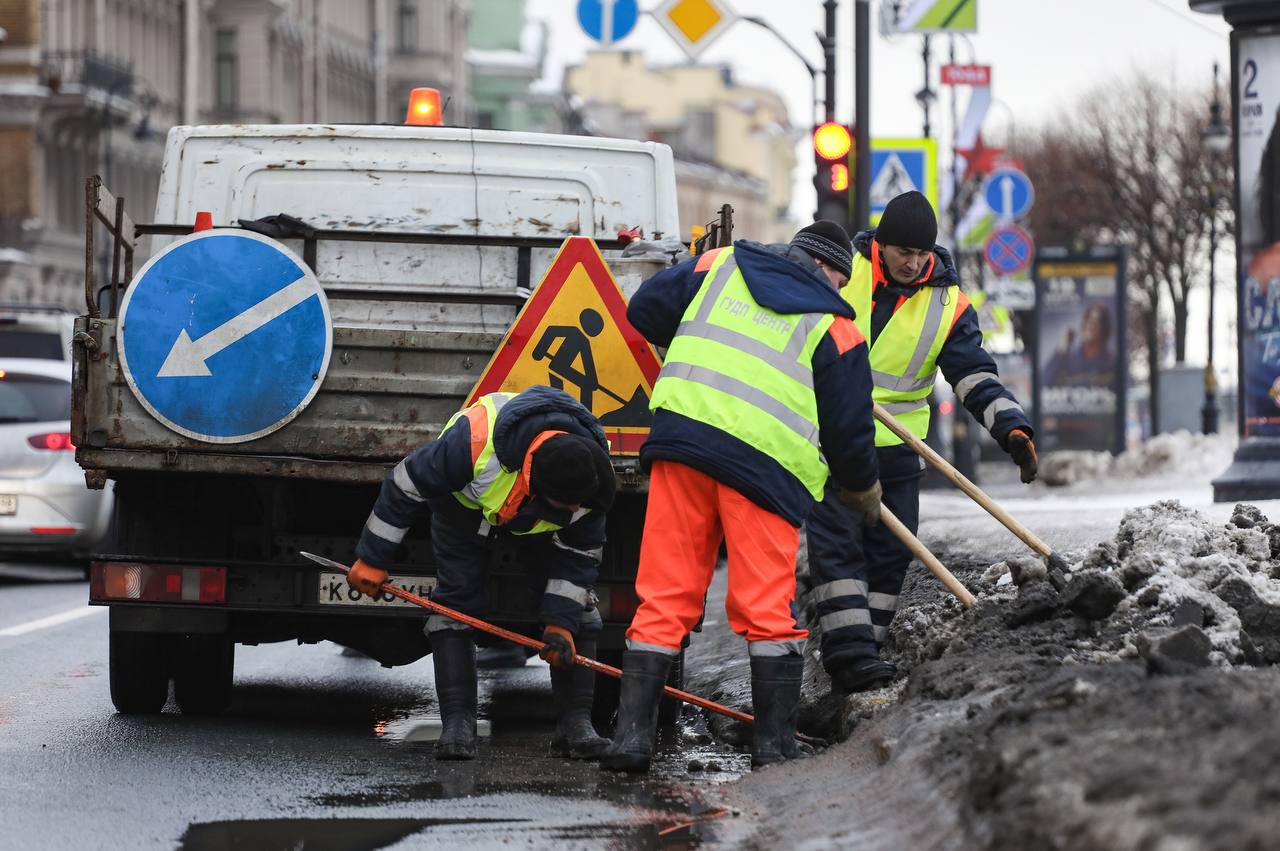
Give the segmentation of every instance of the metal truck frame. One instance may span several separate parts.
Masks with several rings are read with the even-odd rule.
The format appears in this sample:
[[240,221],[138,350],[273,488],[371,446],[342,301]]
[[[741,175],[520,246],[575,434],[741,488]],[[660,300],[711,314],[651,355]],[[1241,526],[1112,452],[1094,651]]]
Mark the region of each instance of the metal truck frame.
[[[181,235],[193,231],[189,224],[134,224],[96,175],[86,180],[85,315],[77,319],[73,355],[73,440],[90,488],[116,483],[116,511],[109,543],[91,564],[90,603],[110,606],[110,682],[113,702],[121,712],[158,713],[166,703],[171,678],[183,713],[219,713],[231,701],[235,643],[333,641],[364,653],[386,666],[409,664],[430,652],[419,610],[402,607],[376,607],[322,599],[319,571],[297,553],[305,549],[351,564],[355,544],[385,475],[403,456],[432,438],[462,404],[501,340],[502,334],[333,327],[333,353],[322,386],[310,405],[290,424],[259,439],[237,444],[202,444],[167,429],[144,410],[127,385],[119,360],[117,307],[132,275],[136,240],[147,235]],[[620,485],[596,590],[605,626],[600,642],[602,662],[619,662],[624,632],[637,603],[634,587],[647,483],[634,457],[614,457]],[[298,230],[304,261],[316,272],[316,243],[328,240],[496,246],[517,252],[518,287],[529,292],[531,249],[559,246],[561,236],[513,238],[423,233],[309,229]],[[512,552],[497,551],[489,566],[490,618],[506,628],[536,636],[537,581],[517,564]],[[359,298],[520,305],[524,298],[514,293],[454,291],[360,292]],[[407,538],[401,573],[416,582],[433,575],[428,523],[419,523]],[[96,292],[95,223],[104,226],[110,238],[110,279]],[[597,689],[597,723],[607,724],[617,700],[616,681],[601,677]],[[621,248],[620,241],[597,241],[602,249]],[[125,572],[134,577],[133,588],[118,581]],[[326,284],[330,298],[343,295]],[[671,682],[681,682],[678,664]]]

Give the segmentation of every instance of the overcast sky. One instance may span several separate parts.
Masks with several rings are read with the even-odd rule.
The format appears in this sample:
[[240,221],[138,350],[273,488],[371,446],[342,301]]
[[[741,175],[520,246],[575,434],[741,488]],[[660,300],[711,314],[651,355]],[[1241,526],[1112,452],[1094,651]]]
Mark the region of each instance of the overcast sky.
[[[1002,142],[1012,119],[1016,129],[1048,120],[1090,90],[1140,67],[1165,75],[1188,87],[1208,86],[1216,59],[1228,74],[1228,28],[1220,17],[1191,12],[1185,0],[978,0],[979,32],[955,44],[958,61],[992,64],[994,104],[987,123],[989,141]],[[812,81],[800,61],[767,32],[747,22],[738,22],[700,56],[701,62],[730,65],[739,81],[774,88],[787,98],[793,124],[806,129],[812,123]],[[878,34],[878,2],[872,1],[872,136],[921,136],[923,115],[913,96],[923,85],[920,36],[898,36],[889,41]],[[814,33],[824,27],[822,0],[724,0],[739,14],[763,17],[821,69],[824,58]],[[577,0],[528,0],[528,15],[551,23],[551,57],[546,79],[559,83],[565,65],[576,63],[594,44],[576,23]],[[853,108],[853,0],[839,0],[837,119],[851,123]],[[645,16],[618,48],[642,51],[653,64],[684,62],[684,54],[652,18]],[[931,116],[935,138],[950,140],[950,92],[938,83],[938,68],[947,61],[947,39],[934,38],[931,86],[942,95]],[[812,169],[807,139],[798,146],[800,157],[793,210],[801,220],[813,210]],[[963,115],[968,89],[959,89],[958,112]],[[656,9],[659,0],[640,0],[641,10]],[[942,166],[949,162],[949,154],[940,156]]]

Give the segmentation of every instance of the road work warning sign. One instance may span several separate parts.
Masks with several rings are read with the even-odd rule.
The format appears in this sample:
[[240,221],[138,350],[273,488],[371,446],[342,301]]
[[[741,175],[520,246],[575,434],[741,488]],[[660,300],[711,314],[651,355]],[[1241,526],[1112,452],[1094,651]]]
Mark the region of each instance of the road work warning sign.
[[608,437],[614,454],[635,455],[647,436],[651,419],[649,400],[661,367],[654,350],[626,320],[626,300],[594,241],[587,237],[568,237],[512,325],[466,401],[468,406],[482,395],[496,391],[517,392],[539,384],[559,388],[578,399],[599,419]]

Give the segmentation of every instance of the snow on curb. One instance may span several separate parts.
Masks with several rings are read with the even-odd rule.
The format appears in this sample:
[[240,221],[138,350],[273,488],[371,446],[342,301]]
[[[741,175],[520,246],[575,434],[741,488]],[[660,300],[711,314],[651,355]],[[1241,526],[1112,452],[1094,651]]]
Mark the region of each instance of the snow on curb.
[[999,617],[1008,631],[1044,623],[1045,638],[1066,649],[1065,662],[1098,663],[1143,657],[1153,672],[1174,673],[1189,667],[1277,664],[1280,660],[1280,531],[1254,506],[1238,504],[1228,525],[1216,525],[1177,501],[1164,501],[1127,511],[1114,538],[1097,544],[1055,583],[1037,559],[1012,559],[992,565],[979,579],[977,613],[964,613],[950,600],[931,601],[900,613],[887,648],[890,656],[909,668],[943,654],[952,642],[973,643],[972,633],[990,632],[991,625],[977,622]]
[[1178,431],[1152,437],[1141,445],[1118,456],[1105,452],[1063,450],[1046,453],[1040,462],[1038,480],[1049,487],[1063,487],[1079,482],[1105,480],[1127,480],[1177,475],[1182,478],[1199,475],[1208,476],[1219,472],[1229,466],[1237,441],[1235,435],[1221,434],[1207,435]]

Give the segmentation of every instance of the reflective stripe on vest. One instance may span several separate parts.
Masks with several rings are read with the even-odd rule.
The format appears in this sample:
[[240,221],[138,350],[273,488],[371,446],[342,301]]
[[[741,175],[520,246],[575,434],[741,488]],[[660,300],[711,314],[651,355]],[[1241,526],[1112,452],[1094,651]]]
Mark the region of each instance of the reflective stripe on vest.
[[[509,470],[499,462],[494,443],[494,428],[499,410],[515,396],[510,393],[491,393],[480,398],[471,406],[454,415],[441,432],[441,436],[461,418],[466,417],[470,423],[473,467],[473,478],[463,489],[453,494],[456,500],[467,508],[481,511],[486,521],[493,526],[502,526],[515,516],[528,493],[529,469],[533,452],[546,439],[565,432],[555,431],[543,432],[529,445],[522,470]],[[540,519],[528,530],[513,534],[534,534],[557,531],[562,528],[559,524]]]
[[821,499],[828,470],[820,451],[816,400],[813,387],[812,354],[833,321],[832,314],[779,314],[756,303],[738,267],[732,247],[719,251],[696,296],[687,308],[668,352],[651,400],[651,410],[666,409],[720,429],[774,459],[799,480],[815,499]]
[[[952,327],[960,299],[958,286],[930,287],[925,292],[906,299],[893,315],[870,346],[869,357],[874,386],[873,399],[880,404],[913,434],[923,439],[928,433],[930,416],[927,398],[934,386],[938,356]],[[850,281],[841,292],[856,311],[855,323],[866,339],[871,340],[871,321],[873,310],[874,275],[871,261],[859,253],[855,255]],[[877,420],[875,446],[901,445],[902,440]]]

